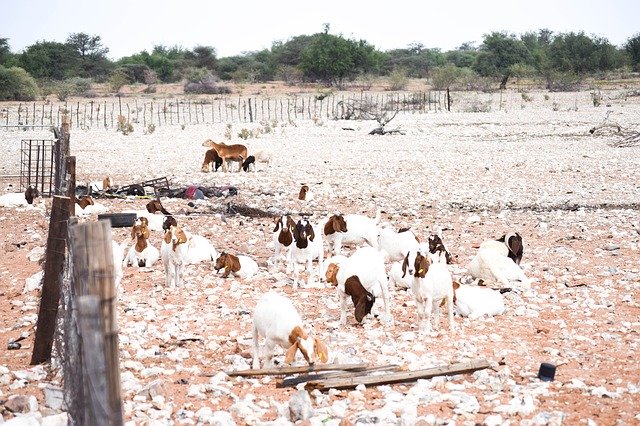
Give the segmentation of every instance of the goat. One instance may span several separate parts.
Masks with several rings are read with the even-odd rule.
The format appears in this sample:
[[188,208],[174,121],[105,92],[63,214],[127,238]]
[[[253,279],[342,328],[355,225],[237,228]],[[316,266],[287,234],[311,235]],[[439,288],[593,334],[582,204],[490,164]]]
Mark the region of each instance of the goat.
[[377,208],[376,217],[372,219],[366,216],[354,214],[343,215],[335,214],[329,217],[324,224],[323,231],[325,237],[333,254],[337,255],[341,254],[342,243],[348,243],[357,244],[363,242],[367,243],[374,248],[378,248],[378,230],[377,225],[380,221],[381,213],[380,209]]
[[257,263],[254,260],[247,256],[241,255],[236,256],[229,253],[222,252],[216,260],[214,268],[217,273],[220,269],[224,269],[223,278],[227,278],[231,272],[236,276],[242,278],[250,278],[257,273],[259,268]]
[[159,199],[155,199],[150,201],[146,204],[146,207],[147,211],[151,214],[155,214],[159,212],[167,216],[171,216],[171,212],[170,214],[164,207]]
[[160,258],[160,254],[157,248],[148,243],[149,229],[142,224],[135,224],[132,229],[132,235],[135,239],[135,244],[130,249],[125,260],[125,265],[129,266],[131,265],[141,267],[152,267],[155,262]]
[[228,167],[227,163],[230,161],[239,161],[238,173],[242,168],[242,164],[248,156],[247,151],[247,146],[240,144],[227,145],[222,143],[217,143],[209,139],[204,142],[202,145],[215,149],[220,157],[223,161],[222,166],[224,172],[228,172]]
[[362,285],[358,276],[355,275],[348,278],[345,282],[345,291],[346,295],[350,296],[355,308],[355,317],[357,322],[361,323],[365,316],[370,313],[375,301],[375,296]]
[[163,221],[162,226],[163,231],[167,231],[172,226],[178,226],[177,221],[173,216],[169,215],[164,217]]
[[436,262],[432,263],[430,258],[420,251],[408,252],[403,263],[403,272],[413,276],[412,290],[416,304],[417,311],[420,324],[420,331],[428,333],[431,331],[432,310],[434,315],[433,320],[435,328],[439,329],[439,307],[441,300],[446,299],[448,313],[449,327],[450,331],[454,330],[453,313],[454,308],[453,301],[453,297],[454,293],[452,277],[445,263]]
[[187,240],[186,244],[187,250],[185,257],[185,264],[194,264],[209,261],[215,261],[218,257],[217,251],[211,242],[205,237],[198,235],[193,235],[185,231]]
[[516,232],[512,232],[504,235],[496,241],[504,242],[508,249],[508,253],[507,256],[513,260],[517,265],[520,265],[523,255],[523,242],[522,238],[520,234]]
[[453,281],[454,293],[454,305],[457,311],[461,316],[475,319],[485,315],[490,317],[504,313],[505,309],[503,296],[501,292],[490,288],[468,285],[462,285]]
[[298,200],[310,202],[311,201],[313,201],[314,197],[314,196],[313,192],[311,192],[308,185],[304,184],[303,184],[300,189],[299,193],[298,194]]
[[507,286],[514,281],[519,281],[523,287],[529,288],[531,283],[522,270],[509,255],[511,253],[518,259],[518,251],[521,257],[522,251],[517,249],[515,254],[505,241],[511,241],[512,234],[506,234],[502,241],[498,240],[487,240],[482,242],[476,255],[471,261],[467,267],[467,271],[473,278],[484,281],[495,281]]
[[282,258],[282,254],[286,251],[285,260],[287,263],[287,270],[289,270],[288,259],[289,261],[289,250],[291,249],[291,245],[293,241],[293,235],[292,233],[295,228],[296,224],[290,215],[282,215],[275,220],[276,225],[272,232],[274,248],[274,255],[271,259],[272,263],[277,267],[279,262]]
[[397,232],[389,228],[379,228],[378,245],[379,250],[384,252],[388,256],[388,260],[395,261],[399,261],[403,259],[408,251],[417,249],[419,245],[419,240],[415,234],[415,233],[408,229],[403,229]]
[[314,365],[317,360],[324,363],[328,362],[328,350],[326,346],[320,339],[310,336],[304,329],[301,317],[289,298],[274,292],[267,292],[258,302],[254,311],[252,332],[253,336],[253,354],[252,369],[260,369],[259,342],[259,337],[263,336],[265,340],[263,359],[265,359],[264,367],[268,368],[273,366],[273,354],[276,344],[286,350],[285,363],[291,364],[299,350],[309,365]]
[[343,261],[338,265],[334,263],[329,264],[326,271],[326,281],[336,286],[341,306],[340,324],[346,325],[346,302],[348,296],[346,292],[345,286],[347,279],[356,275],[360,283],[366,290],[375,295],[377,289],[381,291],[385,308],[385,317],[392,321],[392,317],[390,313],[390,308],[387,278],[384,266],[384,260],[383,256],[376,248],[370,247],[361,247],[354,252],[350,257]]
[[209,172],[209,168],[211,165],[211,171],[218,171],[223,162],[222,158],[219,156],[217,151],[213,147],[205,152],[205,156],[202,164],[201,171],[204,172]]
[[323,268],[323,262],[324,252],[322,238],[321,234],[314,229],[307,219],[303,218],[298,221],[293,231],[293,236],[295,243],[291,247],[289,254],[289,264],[293,269],[293,288],[297,288],[299,275],[299,264],[305,264],[308,275],[307,284],[313,275],[312,268],[312,263],[314,259],[318,259],[318,276],[321,280],[320,272]]
[[[257,171],[256,167],[258,163],[263,163],[270,167],[273,155],[270,150],[264,149],[260,149],[258,150],[254,150],[250,152],[249,158],[253,157],[253,161],[249,162],[246,166],[245,171],[248,171],[250,164],[253,164],[253,168],[254,172]],[[244,170],[245,165],[244,163],[243,168]],[[246,164],[246,159],[245,162]]]
[[395,286],[396,289],[404,289],[402,290],[410,289],[412,284],[413,278],[411,275],[406,275],[402,269],[403,261],[397,261],[392,264],[389,270],[388,275],[389,285],[390,287]]
[[79,208],[80,209],[76,209],[76,216],[85,216],[95,214],[100,214],[104,213],[108,210],[107,207],[99,203],[96,203],[91,196],[86,195],[76,199],[76,203]]
[[161,256],[165,271],[165,287],[180,287],[188,249],[187,242],[187,237],[185,233],[181,228],[172,226],[165,234],[161,246]]
[[108,176],[101,181],[96,181],[90,182],[87,186],[89,192],[87,193],[90,194],[96,192],[108,191],[110,189],[114,186],[112,178]]
[[242,169],[246,172],[250,171],[249,170],[250,165],[253,164],[253,170],[256,171],[255,163],[256,159],[255,156],[251,155],[249,155],[246,160],[242,163]]
[[91,206],[95,205],[95,203],[91,196],[86,195],[86,196],[79,197],[76,199],[76,203],[83,211],[87,206],[91,205]]
[[428,238],[428,242],[429,252],[441,258],[442,263],[450,264],[453,262],[452,257],[450,253],[444,244],[440,235],[438,234],[431,234]]
[[32,205],[33,203],[34,198],[36,198],[40,196],[38,189],[33,185],[29,185],[25,191],[24,195],[26,200],[28,204]]

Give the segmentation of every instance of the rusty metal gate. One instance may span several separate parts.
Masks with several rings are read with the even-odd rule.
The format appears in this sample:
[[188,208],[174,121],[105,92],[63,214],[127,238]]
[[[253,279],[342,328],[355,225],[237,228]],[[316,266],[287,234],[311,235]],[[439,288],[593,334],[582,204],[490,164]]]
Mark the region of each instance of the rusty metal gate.
[[59,143],[55,140],[37,140],[27,139],[21,141],[20,182],[20,190],[25,190],[30,185],[34,185],[38,190],[42,196],[54,196],[56,189],[56,176],[57,165],[56,158],[59,158]]

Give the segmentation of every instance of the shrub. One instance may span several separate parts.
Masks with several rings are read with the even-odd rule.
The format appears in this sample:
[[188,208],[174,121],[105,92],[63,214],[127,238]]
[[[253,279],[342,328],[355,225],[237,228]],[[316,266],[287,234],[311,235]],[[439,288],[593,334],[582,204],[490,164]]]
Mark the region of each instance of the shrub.
[[224,135],[227,140],[231,140],[232,136],[232,124],[230,123],[229,122],[226,126]]
[[253,136],[253,133],[247,129],[245,128],[244,128],[238,133],[238,137],[243,138],[241,139],[247,140],[248,138]]
[[533,97],[527,93],[526,92],[522,92],[521,95],[522,100],[526,102],[531,102],[533,101]]
[[491,110],[491,100],[485,101],[484,102],[477,99],[473,99],[475,100],[471,101],[465,110],[465,112],[490,112]]
[[64,101],[70,96],[77,96],[94,97],[95,95],[91,90],[92,80],[88,78],[74,77],[65,80],[55,85],[53,91],[57,96],[59,100]]
[[27,101],[35,100],[41,95],[37,84],[34,78],[22,68],[16,67],[5,68],[4,66],[0,66],[0,100]]
[[187,75],[187,81],[184,86],[185,93],[202,94],[226,94],[231,93],[230,87],[218,85],[216,77],[211,74],[209,70],[202,68],[190,69]]
[[147,129],[144,132],[144,134],[152,134],[156,129],[156,128],[155,124],[151,123],[147,125]]
[[408,84],[409,80],[404,70],[394,70],[389,76],[389,83],[388,90],[395,91],[404,90]]
[[133,132],[134,130],[133,126],[124,116],[120,115],[119,115],[117,120],[118,122],[117,131],[119,131],[123,133],[123,135],[127,135]]
[[592,101],[594,107],[596,107],[600,106],[603,98],[601,93],[599,92],[601,91],[593,91],[590,93]]
[[129,77],[127,73],[124,69],[120,68],[113,71],[109,76],[107,80],[110,88],[114,92],[118,92],[123,86],[131,83],[132,82]]

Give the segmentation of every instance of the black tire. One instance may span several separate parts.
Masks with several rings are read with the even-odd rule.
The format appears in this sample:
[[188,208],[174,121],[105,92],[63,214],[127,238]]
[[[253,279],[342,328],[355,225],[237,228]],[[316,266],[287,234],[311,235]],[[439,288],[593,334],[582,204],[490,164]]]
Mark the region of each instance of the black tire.
[[98,215],[98,220],[109,220],[112,227],[129,227],[133,226],[137,217],[137,213],[110,213],[106,214],[102,214]]

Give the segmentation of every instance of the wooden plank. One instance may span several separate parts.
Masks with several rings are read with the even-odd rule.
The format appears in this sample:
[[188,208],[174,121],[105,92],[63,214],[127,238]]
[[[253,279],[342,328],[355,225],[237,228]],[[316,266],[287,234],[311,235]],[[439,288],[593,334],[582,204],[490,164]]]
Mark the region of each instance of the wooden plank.
[[300,383],[329,379],[342,378],[350,377],[363,374],[384,371],[397,371],[403,368],[399,365],[393,364],[391,365],[377,366],[349,371],[331,371],[322,373],[301,375],[294,377],[288,377],[276,383],[276,387],[278,388],[295,386]]
[[245,377],[246,376],[272,375],[285,375],[299,373],[309,373],[319,371],[342,370],[347,371],[367,368],[368,364],[366,362],[361,364],[319,364],[311,366],[287,367],[282,367],[267,369],[254,369],[234,371],[225,372],[227,375],[232,377],[237,376]]
[[480,360],[467,363],[458,363],[450,365],[421,370],[405,372],[392,373],[381,375],[364,375],[345,378],[339,378],[308,382],[305,388],[308,390],[317,389],[321,390],[354,388],[361,384],[367,386],[400,383],[415,381],[419,379],[426,379],[438,376],[464,374],[471,373],[478,370],[489,368],[489,363],[485,360]]

